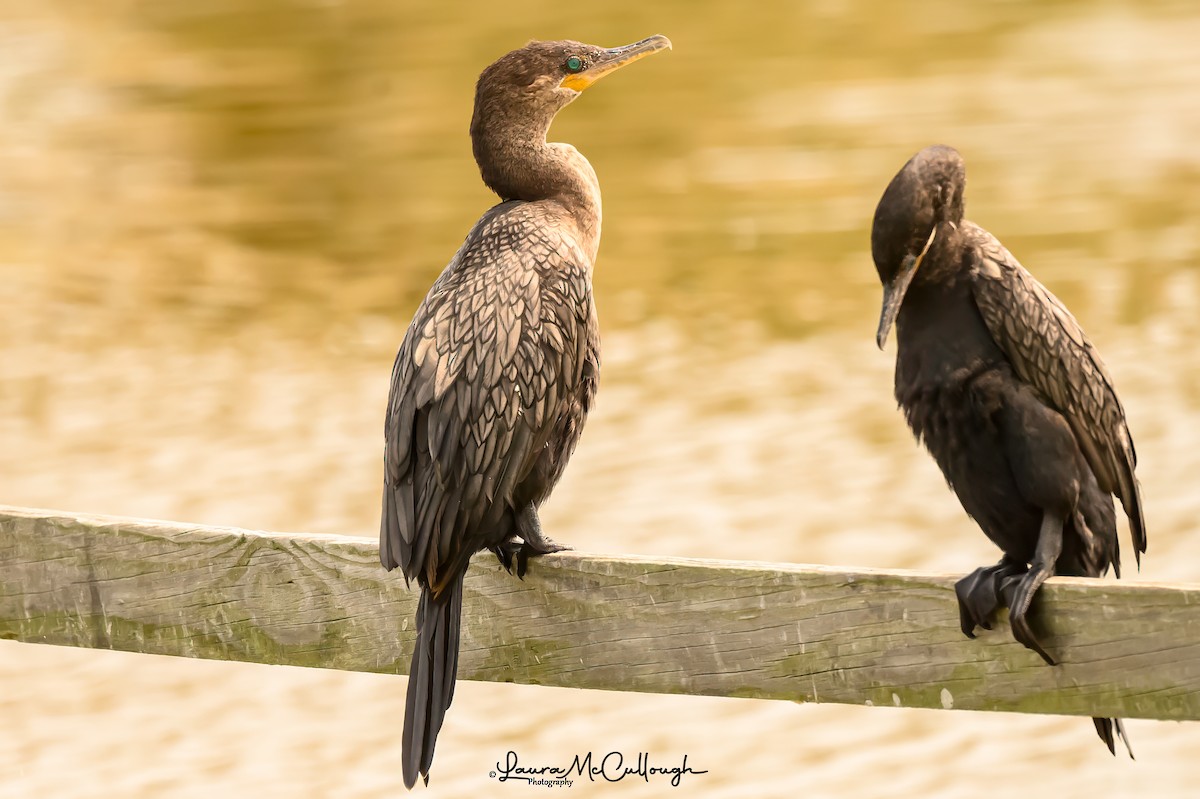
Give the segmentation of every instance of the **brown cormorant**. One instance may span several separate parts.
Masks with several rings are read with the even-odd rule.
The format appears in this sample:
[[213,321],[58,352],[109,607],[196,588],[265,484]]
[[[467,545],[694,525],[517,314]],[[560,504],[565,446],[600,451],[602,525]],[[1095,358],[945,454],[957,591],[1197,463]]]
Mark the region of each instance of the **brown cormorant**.
[[[1070,312],[988,232],[964,218],[965,164],[956,149],[934,145],[915,154],[891,181],[874,212],[871,253],[885,292],[876,341],[882,349],[893,321],[897,327],[896,398],[915,436],[925,444],[966,511],[1004,554],[998,564],[977,570],[956,584],[962,629],[971,638],[976,625],[990,630],[989,617],[1003,601],[1009,608],[1013,636],[1053,665],[1054,661],[1035,636],[1026,617],[1037,588],[1052,574],[1100,577],[1111,567],[1121,575],[1113,496],[1119,497],[1129,520],[1136,558],[1146,551],[1146,534],[1135,470],[1136,455],[1121,403],[1098,353]],[[1114,733],[1128,743],[1121,720],[1096,718],[1096,731],[1114,754]]]
[[563,549],[541,533],[537,510],[560,477],[576,444],[596,390],[599,361],[598,326],[592,291],[592,274],[601,232],[601,199],[597,176],[588,161],[572,145],[546,142],[554,115],[596,80],[625,65],[671,45],[667,37],[654,36],[625,47],[607,49],[571,41],[533,42],[504,56],[483,71],[477,85],[470,137],[483,180],[502,200],[479,219],[415,313],[394,363],[385,426],[385,480],[380,537],[380,560],[386,569],[398,568],[421,588],[402,739],[404,783],[411,789],[420,773],[427,783],[436,739],[455,686],[464,575],[472,554],[488,548],[523,577],[528,557]]

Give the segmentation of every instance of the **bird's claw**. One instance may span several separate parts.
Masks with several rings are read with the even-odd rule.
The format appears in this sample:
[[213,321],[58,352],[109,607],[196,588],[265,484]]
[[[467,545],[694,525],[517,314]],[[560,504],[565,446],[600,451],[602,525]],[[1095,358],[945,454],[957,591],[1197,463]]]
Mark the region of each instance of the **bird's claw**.
[[1058,663],[1050,656],[1042,646],[1033,632],[1024,614],[1017,616],[1010,616],[1010,625],[1015,639],[1020,643],[1040,655],[1048,665],[1054,666]]
[[1020,643],[1040,655],[1047,664],[1053,666],[1058,664],[1047,652],[1034,633],[1028,619],[1028,612],[1031,606],[1033,596],[1042,581],[1037,579],[1034,571],[1024,575],[1007,577],[1001,584],[1001,593],[1009,609],[1009,619],[1014,638]]
[[514,537],[510,537],[495,547],[493,551],[496,555],[502,567],[511,574],[513,570],[513,559],[519,550],[521,545],[520,540]]

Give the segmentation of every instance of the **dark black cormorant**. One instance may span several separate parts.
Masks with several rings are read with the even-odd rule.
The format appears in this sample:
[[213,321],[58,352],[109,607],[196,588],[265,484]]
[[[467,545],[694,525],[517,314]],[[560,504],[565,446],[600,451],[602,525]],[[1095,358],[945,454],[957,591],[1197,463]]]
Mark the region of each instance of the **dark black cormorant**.
[[671,44],[663,35],[608,50],[572,41],[533,42],[500,58],[482,72],[478,82],[470,134],[483,181],[503,200],[480,218],[417,310],[400,347],[393,369],[385,427],[385,476],[379,553],[385,569],[399,568],[421,588],[402,739],[404,783],[411,789],[420,773],[427,781],[437,735],[454,694],[464,573],[473,554],[488,548],[523,576],[528,557],[563,549],[541,533],[537,510],[560,477],[578,439],[596,389],[600,345],[591,281],[601,230],[601,197],[595,170],[573,146],[545,140],[554,115],[600,77]]
[[[998,565],[978,569],[956,585],[963,632],[972,637],[976,625],[988,629],[990,615],[1004,600],[1015,639],[1055,664],[1031,630],[1026,614],[1037,588],[1052,574],[1101,577],[1111,564],[1119,577],[1120,563],[1113,495],[1120,499],[1129,520],[1136,558],[1146,551],[1146,535],[1135,468],[1136,456],[1123,408],[1101,359],[1071,313],[988,232],[963,218],[965,166],[957,150],[933,145],[916,154],[891,181],[875,210],[871,251],[885,294],[876,340],[881,348],[894,321],[899,339],[894,393],[916,437],[925,444],[967,512],[1004,554]],[[1115,754],[1114,732],[1129,744],[1120,719],[1094,719],[1099,736]]]

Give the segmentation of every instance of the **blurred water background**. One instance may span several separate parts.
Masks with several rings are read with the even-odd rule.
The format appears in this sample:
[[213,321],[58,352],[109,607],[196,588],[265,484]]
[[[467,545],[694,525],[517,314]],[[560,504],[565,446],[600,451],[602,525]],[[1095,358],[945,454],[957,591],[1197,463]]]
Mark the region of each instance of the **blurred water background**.
[[[1123,396],[1138,447],[1151,545],[1140,578],[1197,581],[1200,559],[1200,359],[1194,343],[1200,326],[1200,10],[1190,2],[930,2],[915,6],[850,0],[713,5],[681,2],[443,4],[370,0],[0,0],[0,502],[271,529],[377,535],[383,409],[392,358],[416,303],[492,198],[479,181],[467,135],[475,77],[486,63],[531,38],[574,38],[610,46],[664,32],[676,48],[605,80],[559,116],[551,138],[572,142],[592,160],[604,186],[605,232],[595,279],[605,344],[599,404],[565,480],[543,512],[548,531],[581,550],[968,571],[996,556],[907,431],[890,395],[893,354],[873,347],[879,291],[867,244],[871,212],[887,181],[915,150],[935,141],[958,146],[968,162],[968,216],[992,231],[1073,309],[1104,354]],[[1138,762],[1109,758],[1085,719],[649,696],[462,683],[442,734],[429,797],[498,793],[486,773],[510,749],[539,764],[615,748],[708,769],[678,790],[705,796],[968,796],[999,789],[1031,796],[1194,796],[1200,725],[1129,721]],[[0,644],[0,796],[12,797],[398,796],[404,679]],[[659,796],[660,784],[572,787],[581,795]]]

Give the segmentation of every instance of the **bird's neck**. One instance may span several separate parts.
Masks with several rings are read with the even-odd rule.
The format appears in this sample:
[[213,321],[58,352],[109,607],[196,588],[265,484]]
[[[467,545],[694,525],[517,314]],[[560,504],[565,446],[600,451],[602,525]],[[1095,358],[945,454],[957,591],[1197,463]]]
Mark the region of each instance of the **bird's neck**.
[[547,142],[546,137],[549,126],[548,121],[515,128],[472,126],[472,136],[474,153],[484,181],[502,200],[553,201],[561,205],[570,215],[579,231],[585,251],[589,251],[594,259],[600,236],[602,212],[599,183],[594,170],[585,157],[569,144]]
[[935,237],[914,278],[910,291],[914,288],[920,291],[928,287],[936,293],[942,290],[947,286],[956,284],[965,277],[962,260],[963,221],[956,223],[943,222],[938,225]]

